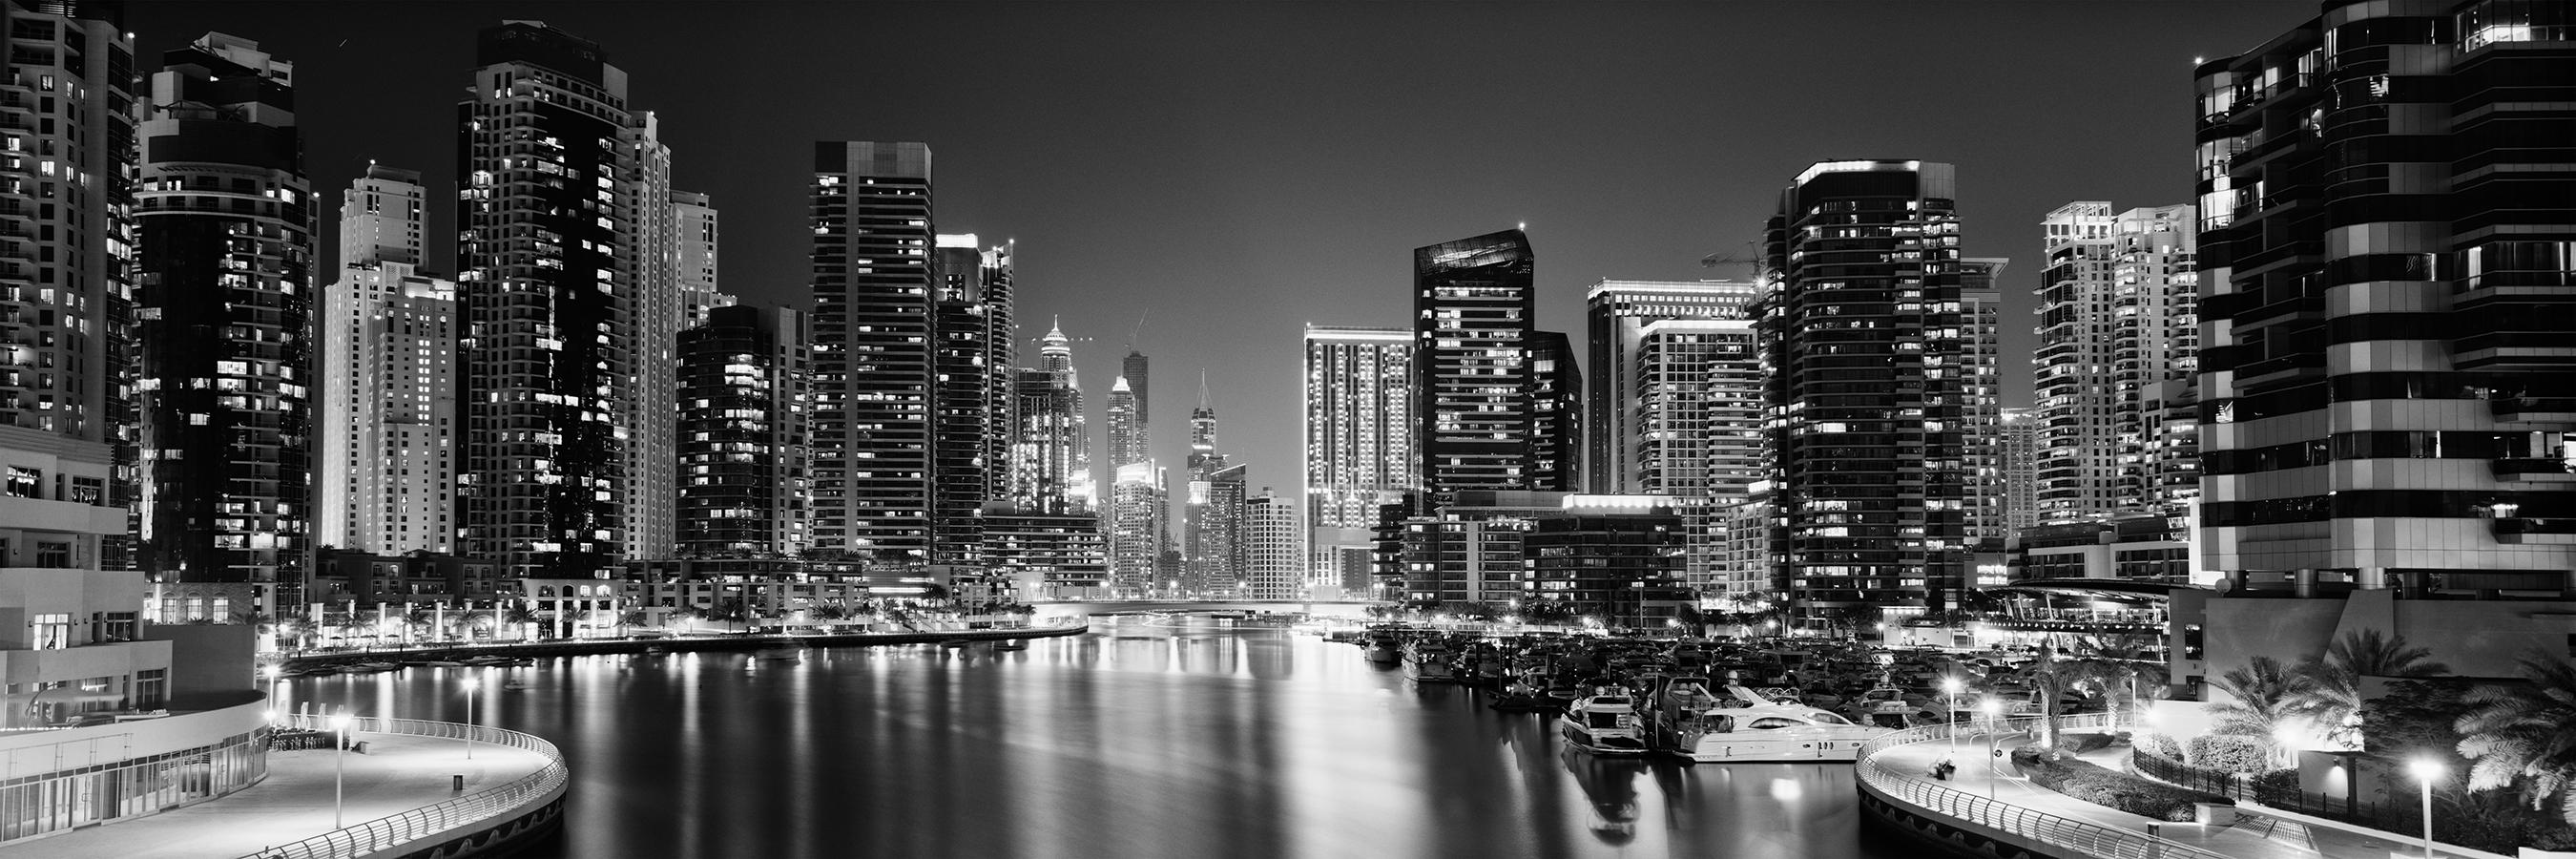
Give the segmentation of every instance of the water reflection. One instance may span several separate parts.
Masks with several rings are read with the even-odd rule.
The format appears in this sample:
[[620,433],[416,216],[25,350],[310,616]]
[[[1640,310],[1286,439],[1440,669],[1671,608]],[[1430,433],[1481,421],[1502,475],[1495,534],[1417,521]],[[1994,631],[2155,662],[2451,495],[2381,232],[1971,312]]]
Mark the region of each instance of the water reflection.
[[[722,653],[564,658],[494,674],[477,698],[477,721],[549,736],[572,760],[576,781],[565,835],[533,855],[559,857],[1212,857],[1894,857],[1910,851],[1861,843],[1848,765],[1683,766],[1665,761],[1603,759],[1564,749],[1541,715],[1493,713],[1466,689],[1418,686],[1361,658],[1356,648],[1278,632],[1126,620],[1084,637],[1036,640],[1023,652],[915,647],[809,651],[793,662]],[[461,670],[416,668],[393,674],[294,681],[295,700],[462,721]],[[504,675],[524,688],[502,692]]]

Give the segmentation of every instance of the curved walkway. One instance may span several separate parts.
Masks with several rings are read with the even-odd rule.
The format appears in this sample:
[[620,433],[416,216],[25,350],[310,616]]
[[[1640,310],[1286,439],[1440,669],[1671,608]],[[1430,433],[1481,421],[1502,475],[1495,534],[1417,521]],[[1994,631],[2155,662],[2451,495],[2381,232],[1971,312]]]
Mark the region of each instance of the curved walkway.
[[[532,808],[559,796],[563,782],[561,759],[550,752],[495,744],[509,732],[481,728],[469,760],[461,736],[444,737],[367,730],[374,727],[464,726],[445,723],[371,724],[379,720],[361,720],[350,741],[367,743],[367,751],[337,758],[332,750],[270,751],[268,776],[261,783],[226,796],[153,815],[97,826],[0,848],[0,859],[55,859],[59,857],[116,857],[120,859],[226,859],[249,856],[359,856],[442,833],[463,834],[478,824],[499,823],[521,808]],[[451,808],[491,805],[504,794],[518,799],[480,814],[447,814],[442,822],[424,813],[459,799]],[[345,829],[334,829],[334,771],[344,764]],[[552,793],[528,790],[553,775]],[[393,822],[415,819],[421,822],[406,832]],[[452,787],[456,775],[466,778],[462,793]]]
[[[2011,772],[2009,761],[1989,757],[1989,733],[1962,725],[1954,775],[1944,782],[1928,776],[1933,764],[1952,753],[1948,726],[1937,725],[1900,732],[1866,746],[1857,765],[1862,784],[1931,816],[1999,831],[2040,845],[2045,855],[2069,859],[2136,859],[2155,855],[2174,859],[2304,859],[2353,857],[2422,856],[2422,842],[2319,825],[2286,825],[2257,811],[2241,812],[2237,823],[2227,825],[2163,822],[2078,800],[2039,786]],[[2035,719],[2009,720],[1999,745],[2006,750],[2030,742]],[[2060,729],[2073,731],[2103,728],[2098,715],[2064,717]],[[2434,855],[2451,859],[2477,859],[2494,855],[2445,847]],[[2094,756],[2089,761],[2119,770],[2118,762]],[[2159,824],[2159,838],[2148,837],[2148,824]]]

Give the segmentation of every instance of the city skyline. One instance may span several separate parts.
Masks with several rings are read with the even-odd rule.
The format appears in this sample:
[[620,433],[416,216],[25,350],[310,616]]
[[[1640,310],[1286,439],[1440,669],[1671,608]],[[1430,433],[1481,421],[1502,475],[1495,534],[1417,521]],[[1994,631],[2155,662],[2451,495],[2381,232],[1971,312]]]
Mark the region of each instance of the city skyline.
[[[213,29],[294,60],[311,187],[342,189],[373,160],[422,173],[429,188],[452,187],[454,104],[473,64],[474,32],[507,19],[535,19],[595,42],[631,77],[631,107],[658,114],[677,188],[705,194],[725,218],[721,284],[748,303],[813,309],[804,288],[806,151],[817,140],[919,140],[941,153],[941,229],[1017,243],[1019,349],[1030,350],[1059,313],[1084,370],[1108,380],[1131,344],[1168,366],[1159,396],[1180,403],[1199,369],[1220,389],[1233,454],[1265,483],[1299,470],[1298,325],[1402,325],[1410,248],[1525,224],[1537,254],[1538,328],[1571,330],[1587,286],[1601,279],[1744,278],[1744,265],[1700,266],[1703,255],[1747,255],[1778,179],[1822,158],[1923,158],[1960,164],[1963,216],[1979,223],[1964,252],[2025,261],[2006,271],[2005,356],[2027,356],[2040,218],[2069,199],[2180,201],[2190,194],[2189,136],[2159,119],[2188,113],[2191,59],[2250,49],[2249,37],[2313,12],[2312,4],[2193,4],[2194,14],[2133,19],[2116,8],[2027,4],[1623,6],[1615,16],[1572,5],[1499,5],[1462,17],[1449,4],[1342,7],[1083,4],[1078,8],[928,3],[867,10],[867,18],[919,37],[851,56],[821,43],[861,13],[822,4],[757,4],[775,14],[690,15],[682,37],[646,4],[139,4],[128,13],[140,56],[155,56]],[[2027,100],[1879,96],[1863,72],[1796,63],[1802,40],[1760,37],[1830,31],[1835,44],[1896,54],[1931,32],[1961,40],[1907,92],[2020,90]],[[1534,109],[1459,121],[1427,106],[1484,84],[1486,63],[1418,62],[1424,56],[1482,56],[1498,42],[1531,52],[1506,79]],[[819,104],[814,110],[751,112],[735,80],[698,73],[712,49],[732,44],[805,67],[763,78],[782,93],[759,104]],[[427,271],[450,277],[452,208],[432,205]],[[1186,411],[1165,410],[1152,430],[1158,461],[1184,459]],[[2117,45],[2079,45],[2030,37],[2099,25],[2115,16],[2125,35]],[[2028,403],[2029,373],[2005,367],[2006,404]],[[957,39],[986,46],[974,64],[944,61]],[[790,17],[812,24],[782,31],[769,23]]]

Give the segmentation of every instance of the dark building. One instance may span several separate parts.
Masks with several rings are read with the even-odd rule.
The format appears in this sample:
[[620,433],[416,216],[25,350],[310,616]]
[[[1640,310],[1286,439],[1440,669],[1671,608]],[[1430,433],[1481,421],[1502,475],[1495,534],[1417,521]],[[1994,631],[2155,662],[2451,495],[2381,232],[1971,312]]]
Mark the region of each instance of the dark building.
[[1676,607],[1693,602],[1693,596],[1684,586],[1685,534],[1682,519],[1669,508],[1591,511],[1570,506],[1563,515],[1535,519],[1520,538],[1529,603],[1553,602],[1572,609],[1578,616],[1596,617],[1612,627],[1652,628],[1675,616]]
[[936,292],[932,306],[932,371],[928,382],[932,397],[930,530],[932,563],[956,570],[975,567],[979,561],[977,512],[987,501],[1006,496],[1010,405],[1015,398],[1007,371],[1012,359],[1010,319],[1010,262],[1007,248],[979,249],[975,235],[938,235],[934,261]]
[[678,550],[682,557],[781,557],[802,554],[809,541],[806,401],[810,361],[805,314],[793,309],[728,306],[707,310],[707,323],[679,335]]
[[1934,612],[1947,607],[1967,571],[1964,353],[1960,290],[1962,273],[1952,165],[1911,161],[1836,161],[1815,163],[1788,187],[1766,229],[1765,266],[1772,280],[1755,311],[1769,366],[1765,382],[1765,420],[1779,517],[1771,540],[1775,583],[1801,621],[1815,624],[1839,608],[1895,605]]
[[[118,3],[0,3],[10,44],[5,78],[42,96],[19,95],[0,116],[0,126],[24,151],[0,163],[0,344],[0,425],[23,427],[75,441],[108,445],[111,472],[102,486],[66,487],[65,495],[124,509],[133,506],[136,486],[133,311],[137,137],[135,62]],[[82,561],[108,571],[135,568],[127,534],[99,535],[100,557]],[[80,193],[62,193],[74,181]]]
[[[1533,467],[1534,395],[1533,360],[1534,258],[1525,234],[1515,229],[1419,248],[1414,252],[1412,385],[1417,403],[1419,474],[1428,508],[1437,509],[1463,489],[1517,490],[1532,488],[1539,478]],[[1565,447],[1560,456],[1568,460],[1579,456],[1580,444]]]
[[2576,419],[2576,190],[2576,21],[2565,2],[2326,2],[2320,16],[2240,55],[2212,60],[2197,68],[2199,172],[2201,545],[2204,569],[2226,572],[2239,587],[2292,583],[2299,592],[2335,585],[2460,593],[2562,590],[2576,561],[2576,484],[2569,475]]
[[929,150],[923,143],[817,142],[811,202],[814,361],[813,463],[816,547],[917,564],[929,563],[931,488],[931,420],[933,241]]
[[[616,566],[628,539],[632,444],[639,342],[634,240],[636,148],[624,136],[629,121],[624,72],[605,63],[598,45],[529,20],[481,30],[471,94],[458,104],[458,287],[467,329],[459,342],[463,436],[460,469],[461,554],[499,561],[508,577],[580,577]],[[668,411],[667,391],[653,400]]]
[[1581,491],[1584,487],[1582,468],[1585,443],[1583,380],[1570,339],[1562,332],[1534,331],[1529,352],[1531,384],[1531,453],[1529,462],[1530,488],[1541,491]]
[[273,59],[250,41],[213,32],[164,56],[164,68],[152,77],[152,112],[142,125],[141,189],[137,217],[141,261],[137,304],[143,496],[139,505],[142,567],[163,581],[275,584],[282,589],[269,607],[295,604],[310,548],[309,440],[314,361],[311,348],[313,210],[295,121],[291,64]]

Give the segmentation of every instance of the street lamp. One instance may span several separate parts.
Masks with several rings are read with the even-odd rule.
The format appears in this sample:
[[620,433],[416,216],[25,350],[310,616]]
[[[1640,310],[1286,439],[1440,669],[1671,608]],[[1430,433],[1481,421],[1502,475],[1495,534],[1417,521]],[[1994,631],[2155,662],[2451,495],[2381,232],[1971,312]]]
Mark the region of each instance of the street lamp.
[[329,724],[335,734],[334,830],[343,828],[345,758],[347,746],[346,736],[351,718],[344,708],[330,717]]
[[2432,808],[2432,789],[2434,782],[2442,778],[2445,772],[2444,765],[2432,759],[2420,758],[2409,762],[2409,771],[2418,780],[2421,787],[2423,823],[2424,854],[2427,859],[2434,859],[2434,843]]
[[280,709],[277,699],[281,670],[275,663],[264,667],[263,673],[269,684],[269,705],[262,715],[265,721],[273,724]]
[[475,693],[479,684],[479,673],[469,673],[463,680],[466,703],[466,728],[464,732],[465,758],[472,759],[472,736],[475,725],[473,705]]
[[2002,710],[2001,702],[1991,696],[1981,701],[1981,709],[1988,721],[1989,751],[1989,799],[1995,798],[1995,783],[2001,776],[2000,769],[1996,761],[1999,756],[2000,724],[1999,720]]
[[1958,732],[1956,726],[1956,713],[1958,709],[1958,696],[1962,690],[1962,683],[1956,676],[1943,677],[1940,685],[1945,698],[1944,723],[1949,728],[1951,751],[1952,759],[1956,759]]

